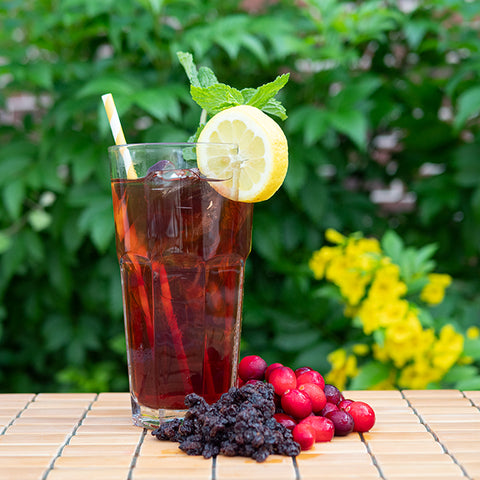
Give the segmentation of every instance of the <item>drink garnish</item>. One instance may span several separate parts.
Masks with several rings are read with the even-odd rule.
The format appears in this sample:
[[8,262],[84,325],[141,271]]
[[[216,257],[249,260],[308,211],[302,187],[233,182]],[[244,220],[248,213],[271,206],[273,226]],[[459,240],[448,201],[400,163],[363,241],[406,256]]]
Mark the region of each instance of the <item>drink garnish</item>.
[[[191,53],[178,52],[178,57],[187,74],[191,84],[190,90],[193,100],[203,108],[199,129],[189,141],[217,143],[233,143],[238,145],[238,154],[234,156],[212,155],[209,148],[209,155],[201,145],[197,146],[197,161],[199,170],[205,177],[223,180],[209,183],[217,192],[230,199],[246,202],[257,202],[269,199],[283,183],[288,167],[288,145],[287,140],[281,128],[267,113],[285,119],[287,115],[284,107],[275,97],[279,91],[288,82],[289,74],[280,75],[274,81],[256,88],[248,88],[240,90],[219,82],[212,70],[207,67],[196,68]],[[207,115],[212,115],[211,119],[206,122]]]

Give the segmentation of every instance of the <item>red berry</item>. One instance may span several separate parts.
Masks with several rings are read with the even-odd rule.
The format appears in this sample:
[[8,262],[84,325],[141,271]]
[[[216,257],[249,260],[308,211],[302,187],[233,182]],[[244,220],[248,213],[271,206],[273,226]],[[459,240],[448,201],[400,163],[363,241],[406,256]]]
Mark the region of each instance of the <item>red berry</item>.
[[295,373],[297,377],[306,372],[313,370],[309,367],[300,367],[295,370]]
[[337,406],[337,405],[327,401],[324,408],[321,410],[320,415],[324,416],[325,418],[330,412],[334,411],[339,410]]
[[310,425],[314,428],[315,432],[315,442],[327,442],[331,441],[334,435],[335,429],[333,422],[329,419],[325,417],[321,416],[310,416],[300,421],[300,424],[306,424]]
[[280,423],[286,427],[287,429],[292,430],[297,424],[297,422],[290,416],[284,413],[278,413],[274,414],[274,417],[278,423]]
[[294,441],[300,444],[301,450],[308,450],[312,448],[315,442],[315,432],[312,426],[305,424],[297,424],[294,428],[292,432]]
[[340,401],[338,405],[338,408],[341,410],[345,410],[347,406],[354,402],[350,399],[345,399],[341,401]]
[[295,389],[297,384],[295,375],[292,369],[288,367],[278,367],[271,371],[269,378],[269,383],[273,385],[275,393],[280,396],[288,390]]
[[307,394],[297,389],[292,389],[286,391],[281,398],[281,405],[284,411],[288,414],[296,418],[301,419],[305,418],[312,413],[312,403],[310,399]]
[[243,358],[240,362],[238,369],[238,374],[242,380],[247,381],[252,379],[263,380],[265,372],[267,365],[266,361],[260,357],[256,355],[251,355]]
[[371,406],[366,403],[359,401],[354,401],[349,405],[345,408],[345,412],[349,413],[352,417],[354,422],[354,430],[358,432],[366,432],[370,430],[375,423],[375,415],[374,411]]
[[326,396],[328,402],[338,405],[344,398],[338,388],[330,384],[326,384],[324,387],[324,392]]
[[307,394],[310,399],[312,403],[312,411],[316,413],[320,412],[325,406],[327,401],[324,392],[321,387],[317,384],[311,383],[304,383],[299,386],[298,390],[302,391]]
[[333,422],[335,429],[335,436],[345,436],[352,432],[354,428],[354,421],[352,416],[348,413],[340,410],[335,410],[337,411],[332,411],[327,414],[327,418]]
[[283,364],[279,363],[274,363],[270,365],[269,365],[265,371],[265,379],[268,383],[271,370],[272,372],[275,368],[282,367],[283,367]]
[[317,384],[323,389],[325,385],[325,382],[323,376],[318,372],[314,370],[310,370],[310,371],[305,372],[298,376],[297,380],[297,384],[300,385],[306,383],[313,383]]

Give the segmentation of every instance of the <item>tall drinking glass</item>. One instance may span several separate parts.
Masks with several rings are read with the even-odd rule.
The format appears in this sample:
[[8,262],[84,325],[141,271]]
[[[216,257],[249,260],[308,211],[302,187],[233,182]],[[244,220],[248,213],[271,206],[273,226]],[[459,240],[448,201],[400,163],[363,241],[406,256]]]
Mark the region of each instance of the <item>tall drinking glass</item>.
[[[251,249],[252,205],[227,199],[216,192],[209,183],[223,179],[204,179],[190,160],[195,157],[196,144],[132,144],[109,147],[109,153],[117,254],[120,263],[129,377],[133,419],[136,425],[152,428],[167,419],[184,415],[184,396],[192,392],[198,393],[210,403],[215,401],[235,383],[238,360],[245,261]],[[215,155],[219,159],[237,154],[236,144],[201,144],[203,154]]]

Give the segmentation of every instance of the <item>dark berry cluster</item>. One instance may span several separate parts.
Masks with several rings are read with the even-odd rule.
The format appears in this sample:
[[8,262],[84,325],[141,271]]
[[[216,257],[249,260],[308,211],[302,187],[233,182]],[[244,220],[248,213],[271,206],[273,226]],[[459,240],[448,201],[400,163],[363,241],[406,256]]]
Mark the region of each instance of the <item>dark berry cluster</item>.
[[294,456],[300,454],[300,445],[294,441],[290,430],[275,420],[274,388],[270,384],[259,381],[246,384],[239,388],[233,387],[211,406],[198,394],[188,394],[184,401],[188,409],[184,419],[176,419],[161,425],[151,433],[161,440],[180,441],[180,449],[190,455],[202,455],[207,459],[219,454],[230,456],[242,456],[251,457],[261,463],[271,454]]

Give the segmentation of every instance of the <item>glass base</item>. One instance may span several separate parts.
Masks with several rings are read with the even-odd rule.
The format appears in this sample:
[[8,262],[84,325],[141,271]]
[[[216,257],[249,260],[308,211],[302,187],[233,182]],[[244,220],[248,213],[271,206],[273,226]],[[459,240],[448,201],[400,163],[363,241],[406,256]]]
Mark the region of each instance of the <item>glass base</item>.
[[177,418],[182,418],[186,415],[187,409],[176,410],[168,409],[155,409],[138,404],[138,403],[132,396],[131,400],[132,408],[132,417],[134,425],[144,428],[151,429],[156,429],[161,424],[167,421]]

